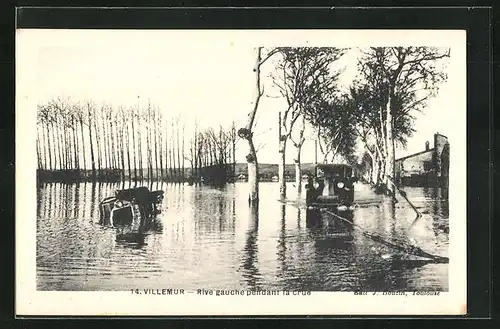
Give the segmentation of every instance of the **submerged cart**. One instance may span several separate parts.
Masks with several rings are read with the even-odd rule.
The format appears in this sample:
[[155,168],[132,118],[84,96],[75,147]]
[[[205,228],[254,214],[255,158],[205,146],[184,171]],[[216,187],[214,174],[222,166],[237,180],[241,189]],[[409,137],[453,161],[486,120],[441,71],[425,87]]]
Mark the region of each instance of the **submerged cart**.
[[131,225],[135,222],[138,222],[160,212],[160,205],[164,197],[164,191],[160,190],[155,191],[151,191],[146,187],[139,187],[130,189],[118,190],[115,192],[115,196],[106,198],[101,201],[99,205],[100,215],[100,223],[104,225],[113,226]]

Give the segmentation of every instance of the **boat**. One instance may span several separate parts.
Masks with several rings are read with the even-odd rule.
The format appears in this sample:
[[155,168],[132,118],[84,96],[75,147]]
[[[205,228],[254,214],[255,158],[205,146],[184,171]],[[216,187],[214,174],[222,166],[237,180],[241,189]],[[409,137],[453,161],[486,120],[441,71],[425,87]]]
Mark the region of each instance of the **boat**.
[[115,196],[105,198],[99,203],[100,217],[100,223],[107,226],[116,226],[131,225],[160,212],[162,210],[159,206],[163,200],[164,196],[164,191],[160,190],[156,191],[151,191],[146,187],[138,187],[135,188],[119,190],[115,191]]

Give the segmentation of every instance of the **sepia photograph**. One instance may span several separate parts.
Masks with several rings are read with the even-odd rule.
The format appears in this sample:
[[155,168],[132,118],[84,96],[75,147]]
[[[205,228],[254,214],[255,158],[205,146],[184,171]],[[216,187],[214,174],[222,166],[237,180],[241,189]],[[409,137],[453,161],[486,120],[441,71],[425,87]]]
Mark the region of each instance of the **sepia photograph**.
[[[99,303],[99,313],[116,312],[120,303],[138,303],[153,296],[168,301],[169,312],[159,306],[143,307],[139,314],[186,314],[189,304],[200,298],[226,298],[224,304],[247,298],[247,303],[263,300],[260,310],[273,315],[291,303],[290,312],[311,312],[314,303],[324,304],[333,293],[346,293],[334,299],[340,313],[360,311],[366,313],[387,312],[386,298],[405,298],[400,306],[392,305],[397,313],[413,312],[461,314],[465,302],[466,116],[465,33],[461,31],[291,30],[276,31],[196,30],[185,31],[83,30],[18,30],[16,60],[18,66],[17,87],[17,178],[22,183],[23,200],[18,199],[17,238],[18,306],[23,295],[27,309],[50,299],[53,306],[43,306],[43,314],[70,313],[68,303],[90,307],[73,311],[92,315]],[[114,299],[96,299],[96,292],[106,296],[115,292]],[[235,304],[226,311],[238,315]],[[410,309],[415,302],[422,310]],[[323,314],[326,306],[315,309]]]

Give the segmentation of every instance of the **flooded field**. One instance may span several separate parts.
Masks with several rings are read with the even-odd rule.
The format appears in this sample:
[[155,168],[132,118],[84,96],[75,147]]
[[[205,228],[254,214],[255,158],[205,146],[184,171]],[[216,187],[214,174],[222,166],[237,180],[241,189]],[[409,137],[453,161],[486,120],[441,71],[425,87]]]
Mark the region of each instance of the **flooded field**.
[[[152,223],[140,231],[130,231],[99,225],[99,200],[114,194],[115,189],[128,188],[129,184],[91,183],[64,184],[50,183],[41,185],[38,190],[37,225],[37,290],[126,290],[134,288],[233,289],[280,289],[322,291],[385,290],[448,290],[448,264],[438,264],[397,258],[395,251],[366,237],[362,231],[375,233],[389,240],[409,242],[434,255],[448,256],[448,200],[440,189],[404,187],[408,197],[422,214],[421,218],[415,221],[415,212],[403,198],[394,204],[390,200],[374,194],[368,185],[356,184],[356,209],[345,215],[354,221],[355,226],[346,225],[326,216],[320,218],[312,217],[301,200],[291,199],[284,203],[278,201],[279,187],[277,183],[261,183],[259,208],[249,206],[247,200],[247,183],[230,184],[218,189],[208,187],[146,182],[138,185],[166,191],[161,212]],[[287,194],[294,196],[294,187],[290,183]]]

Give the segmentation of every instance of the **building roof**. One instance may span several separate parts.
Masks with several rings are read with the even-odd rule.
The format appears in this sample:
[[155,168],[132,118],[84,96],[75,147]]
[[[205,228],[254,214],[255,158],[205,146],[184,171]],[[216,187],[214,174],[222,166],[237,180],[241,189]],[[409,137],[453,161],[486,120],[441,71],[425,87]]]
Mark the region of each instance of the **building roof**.
[[437,133],[434,134],[437,135],[447,138],[448,137],[444,135],[439,133],[438,131]]
[[425,153],[434,151],[434,148],[430,148],[429,150],[426,150],[419,152],[403,157],[400,158],[395,160],[396,161],[401,161],[415,156],[420,155]]

